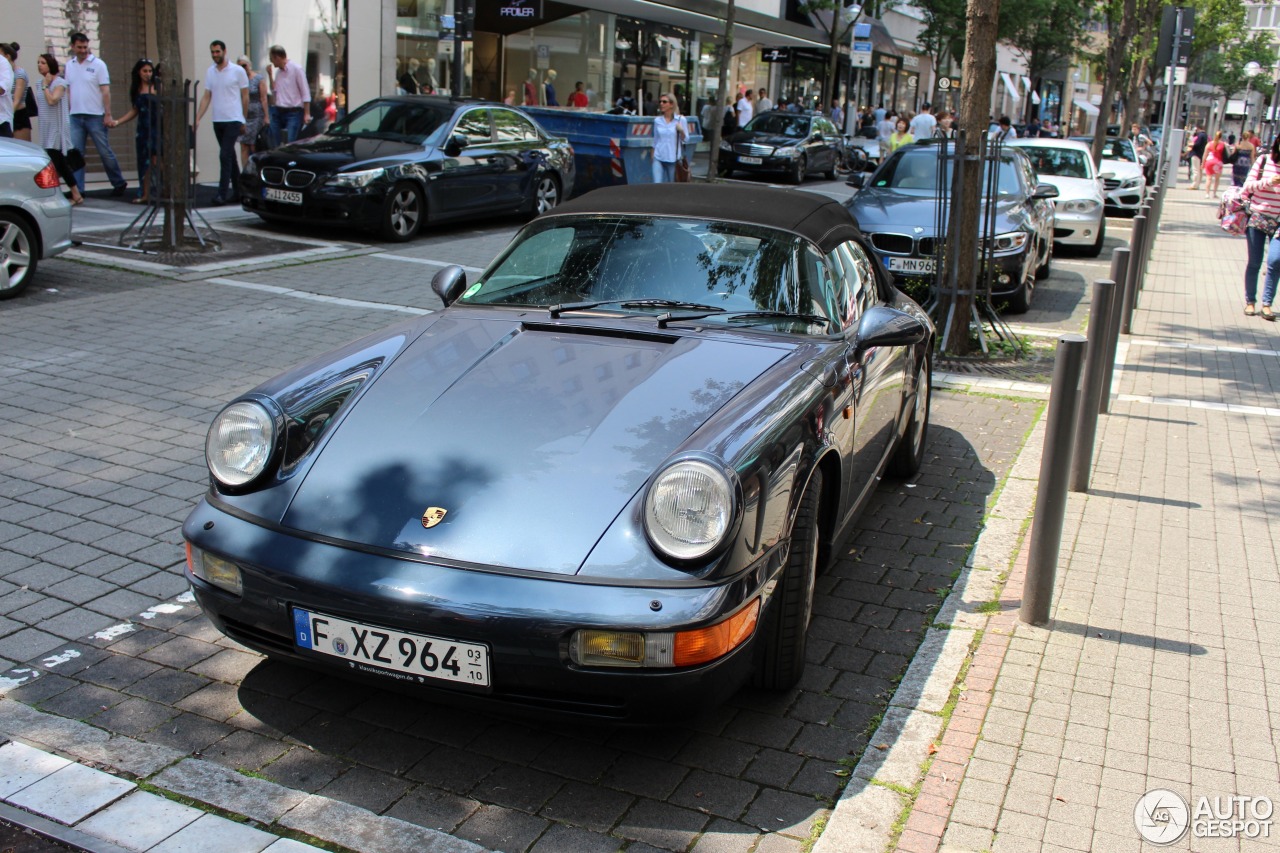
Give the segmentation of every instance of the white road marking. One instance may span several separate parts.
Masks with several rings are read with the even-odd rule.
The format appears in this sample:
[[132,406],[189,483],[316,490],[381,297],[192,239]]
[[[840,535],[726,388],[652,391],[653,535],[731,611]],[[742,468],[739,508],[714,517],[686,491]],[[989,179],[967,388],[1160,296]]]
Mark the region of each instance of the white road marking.
[[350,299],[302,291],[284,287],[241,281],[225,278],[211,278],[206,280],[209,283],[235,287],[328,304],[371,310],[379,310],[418,315],[431,314],[434,310],[409,306]]

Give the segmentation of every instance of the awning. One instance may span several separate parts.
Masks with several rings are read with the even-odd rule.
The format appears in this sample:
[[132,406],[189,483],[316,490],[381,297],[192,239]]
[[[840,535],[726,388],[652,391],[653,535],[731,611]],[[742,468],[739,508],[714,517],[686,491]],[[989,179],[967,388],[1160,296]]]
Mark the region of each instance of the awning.
[[[714,6],[694,0],[685,0],[684,8],[650,0],[582,0],[583,7],[666,24],[710,34],[723,34],[725,26],[724,18],[710,13]],[[753,43],[775,47],[803,47],[829,49],[829,44],[816,29],[740,8],[736,12],[734,32],[734,50],[739,51]],[[688,6],[700,6],[706,8],[707,12],[693,10]]]
[[1087,115],[1097,117],[1100,113],[1098,107],[1084,100],[1076,99],[1073,102],[1074,106],[1080,109]]
[[1025,76],[1021,76],[1021,80],[1026,91],[1031,92],[1033,88],[1031,79],[1027,76],[1023,75]]
[[1006,90],[1015,100],[1021,97],[1017,84],[1012,75],[1008,72],[1000,72],[1000,76],[1004,84]]
[[[870,41],[874,52],[891,56],[902,56],[904,53],[884,24],[879,20],[868,18],[863,18],[858,23],[870,25]],[[808,12],[810,19],[816,21],[823,28],[829,31],[834,12],[828,10],[816,9]],[[824,43],[823,47],[830,47]]]

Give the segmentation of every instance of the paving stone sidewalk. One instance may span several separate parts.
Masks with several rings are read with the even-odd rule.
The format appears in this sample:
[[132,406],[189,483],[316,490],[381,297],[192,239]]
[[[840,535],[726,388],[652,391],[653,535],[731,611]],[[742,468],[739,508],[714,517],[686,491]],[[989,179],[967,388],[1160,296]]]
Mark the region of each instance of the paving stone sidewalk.
[[[1280,379],[1280,328],[1242,313],[1245,243],[1218,230],[1214,203],[1185,188],[1169,191],[1162,226],[1130,338],[1122,346],[1124,362],[1110,414],[1100,417],[1091,490],[1070,496],[1049,628],[1032,628],[1016,620],[1026,562],[1024,551],[1014,565],[998,607],[972,651],[946,728],[928,760],[928,773],[902,790],[914,807],[904,814],[895,842],[898,851],[1002,851],[1275,850],[1280,844],[1270,805],[1280,800],[1277,734],[1280,729],[1280,536],[1271,520],[1280,498],[1277,390]],[[1043,439],[1038,429],[1018,465],[1030,477]],[[1203,820],[1206,807],[1221,817],[1266,817],[1234,827]],[[1149,838],[1177,839],[1158,847],[1139,834],[1142,822]],[[1142,800],[1153,788],[1173,792]]]

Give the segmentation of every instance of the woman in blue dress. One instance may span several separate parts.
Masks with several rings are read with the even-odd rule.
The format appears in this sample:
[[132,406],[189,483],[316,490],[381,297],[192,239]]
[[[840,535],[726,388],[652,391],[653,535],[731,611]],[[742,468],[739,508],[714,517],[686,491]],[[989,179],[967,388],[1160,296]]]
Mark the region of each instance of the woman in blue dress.
[[150,204],[152,178],[159,174],[160,142],[161,119],[153,63],[147,59],[141,59],[136,62],[131,74],[130,93],[131,109],[109,126],[114,127],[137,118],[135,142],[139,175],[139,191],[132,203],[139,204]]

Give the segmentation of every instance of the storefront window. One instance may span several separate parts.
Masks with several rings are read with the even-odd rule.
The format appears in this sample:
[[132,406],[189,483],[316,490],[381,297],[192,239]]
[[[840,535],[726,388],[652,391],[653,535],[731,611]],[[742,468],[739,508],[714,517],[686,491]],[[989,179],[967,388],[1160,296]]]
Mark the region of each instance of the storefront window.
[[331,119],[346,114],[347,0],[314,0],[310,3],[296,2],[285,4],[272,0],[245,0],[245,14],[247,26],[247,53],[255,70],[267,74],[269,47],[278,44],[284,47],[289,59],[298,63],[305,70],[315,106],[313,116],[324,110]]
[[671,92],[676,95],[682,114],[690,111],[689,92],[697,89],[691,86],[691,54],[696,44],[694,34],[687,30],[619,16],[616,20],[613,61],[615,100],[630,91],[637,104],[639,114],[657,115],[657,99],[661,93]]
[[395,76],[397,94],[448,94],[454,91],[452,72],[452,40],[443,40],[444,28],[445,0],[397,0]]
[[502,95],[512,98],[515,105],[567,107],[577,82],[582,82],[590,110],[603,110],[611,107],[613,82],[610,58],[613,51],[613,15],[596,11],[586,11],[505,36]]

